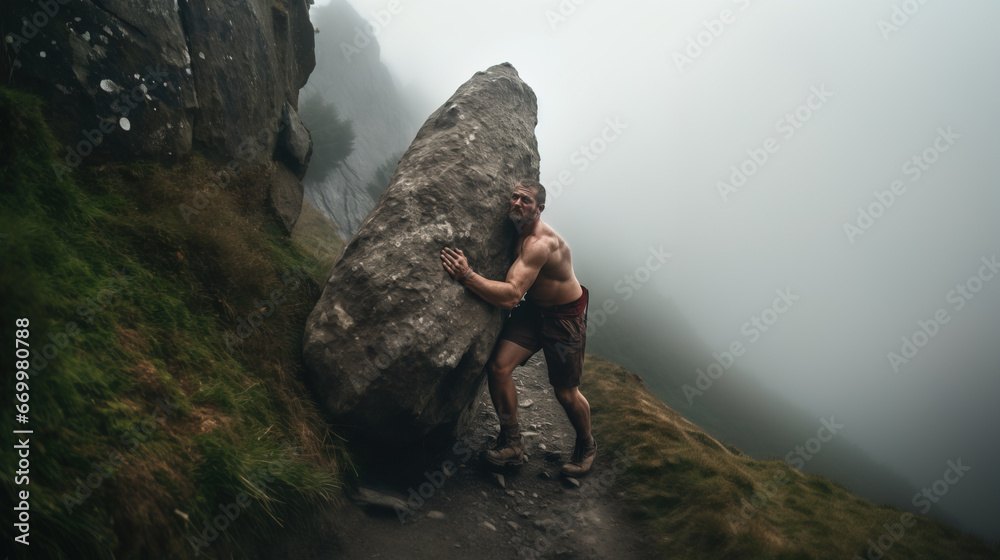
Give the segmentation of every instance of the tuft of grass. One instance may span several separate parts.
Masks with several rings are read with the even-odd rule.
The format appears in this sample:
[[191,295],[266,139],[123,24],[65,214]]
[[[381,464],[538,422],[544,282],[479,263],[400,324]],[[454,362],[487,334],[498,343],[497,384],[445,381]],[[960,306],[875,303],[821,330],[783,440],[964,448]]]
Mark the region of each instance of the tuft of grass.
[[340,234],[339,227],[326,217],[308,199],[303,198],[301,213],[292,231],[291,237],[298,249],[310,258],[315,265],[309,272],[314,280],[321,285],[325,284],[331,268],[342,252],[346,244]]
[[[717,441],[656,398],[638,376],[610,362],[588,354],[581,389],[591,403],[593,428],[604,449],[626,454],[632,461],[622,476],[625,495],[636,517],[653,537],[663,558],[789,559],[866,557],[870,539],[876,542],[892,526],[899,524],[905,512],[890,506],[878,506],[855,496],[841,485],[822,477],[802,475],[782,461],[756,461],[726,443]],[[892,543],[884,559],[997,558],[997,553],[975,536],[966,535],[936,520],[914,515],[914,524]]]
[[[335,500],[352,460],[326,427],[300,380],[303,325],[319,294],[316,271],[327,265],[302,251],[282,231],[267,205],[267,169],[249,166],[226,184],[217,174],[223,167],[196,155],[170,168],[147,162],[79,169],[59,176],[53,166],[59,150],[45,123],[45,108],[37,98],[0,87],[0,216],[1,232],[0,312],[5,340],[13,340],[15,318],[29,318],[32,355],[30,369],[31,485],[16,485],[12,469],[0,471],[0,480],[8,490],[30,490],[32,552],[40,558],[174,557],[194,554],[193,545],[224,508],[246,495],[237,517],[198,551],[210,557],[253,554],[284,526]],[[2,428],[13,430],[13,399],[4,399]],[[17,464],[11,445],[0,451],[4,464]],[[0,532],[11,543],[16,531],[7,523]],[[340,248],[323,246],[316,251],[325,254]]]

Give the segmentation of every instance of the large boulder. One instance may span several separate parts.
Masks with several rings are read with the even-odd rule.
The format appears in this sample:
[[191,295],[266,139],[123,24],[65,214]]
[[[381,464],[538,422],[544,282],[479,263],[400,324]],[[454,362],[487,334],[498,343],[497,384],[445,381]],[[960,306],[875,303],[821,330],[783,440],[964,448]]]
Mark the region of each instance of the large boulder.
[[485,377],[484,368],[503,324],[503,312],[465,290],[443,270],[439,255],[443,246],[462,248],[476,271],[486,277],[502,280],[513,260],[514,229],[506,218],[509,196],[518,179],[538,179],[539,159],[534,131],[537,121],[536,97],[510,64],[505,63],[477,73],[427,119],[399,164],[384,195],[360,227],[333,268],[320,300],[307,321],[304,350],[307,375],[323,407],[341,424],[355,428],[354,437],[393,450],[420,444],[430,447],[444,445],[466,428]]

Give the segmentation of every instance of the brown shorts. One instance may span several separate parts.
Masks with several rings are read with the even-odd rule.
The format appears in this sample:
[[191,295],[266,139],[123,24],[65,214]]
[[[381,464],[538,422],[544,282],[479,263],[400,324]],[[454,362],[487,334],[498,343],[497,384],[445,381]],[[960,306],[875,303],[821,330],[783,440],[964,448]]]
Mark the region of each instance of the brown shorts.
[[[523,300],[512,310],[499,338],[503,340],[508,340],[532,351],[532,355],[542,348],[546,359],[550,384],[557,388],[577,387],[581,381],[585,353],[587,308],[589,300],[589,291],[583,286],[583,293],[579,299],[567,304],[550,307],[540,307],[527,300]],[[525,365],[529,359],[525,359],[520,365]]]

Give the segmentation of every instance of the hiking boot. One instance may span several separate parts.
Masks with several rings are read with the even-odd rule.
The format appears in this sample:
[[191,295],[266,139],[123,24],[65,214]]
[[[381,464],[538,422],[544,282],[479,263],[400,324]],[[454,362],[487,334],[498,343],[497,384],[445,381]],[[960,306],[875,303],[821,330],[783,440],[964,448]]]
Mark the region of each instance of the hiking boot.
[[592,436],[589,442],[583,442],[577,440],[571,461],[562,465],[561,472],[564,476],[569,477],[578,478],[584,476],[590,472],[596,455],[596,441]]
[[524,456],[522,448],[522,439],[518,423],[511,426],[502,426],[500,434],[492,448],[484,450],[480,458],[490,464],[497,467],[513,466],[522,464]]

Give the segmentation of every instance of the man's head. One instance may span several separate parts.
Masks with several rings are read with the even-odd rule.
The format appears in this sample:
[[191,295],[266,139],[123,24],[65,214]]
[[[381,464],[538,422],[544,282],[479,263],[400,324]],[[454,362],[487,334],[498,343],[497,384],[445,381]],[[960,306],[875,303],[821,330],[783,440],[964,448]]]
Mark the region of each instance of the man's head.
[[527,179],[520,181],[514,188],[510,201],[508,216],[519,229],[537,218],[544,208],[545,198],[545,189],[538,181]]

